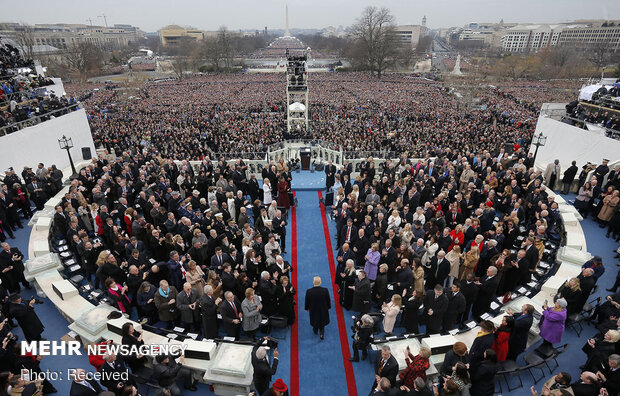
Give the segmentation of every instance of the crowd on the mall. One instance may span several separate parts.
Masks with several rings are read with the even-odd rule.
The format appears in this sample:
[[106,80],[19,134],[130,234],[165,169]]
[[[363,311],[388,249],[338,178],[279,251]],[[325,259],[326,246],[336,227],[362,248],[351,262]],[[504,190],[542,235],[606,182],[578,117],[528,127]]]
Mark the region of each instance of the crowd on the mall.
[[[561,241],[561,222],[558,205],[544,187],[578,180],[579,209],[584,216],[592,215],[617,238],[619,171],[600,164],[591,180],[578,178],[576,164],[562,173],[558,166],[535,172],[527,147],[535,125],[535,111],[512,98],[489,91],[484,110],[465,109],[438,83],[392,75],[379,82],[360,73],[318,77],[314,82],[313,137],[342,145],[345,150],[398,150],[400,159],[379,164],[367,157],[355,171],[350,164],[324,166],[327,188],[335,193],[331,213],[337,225],[336,281],[339,286],[339,305],[356,313],[352,361],[367,357],[371,337],[407,333],[438,334],[461,328],[470,318],[481,319],[497,296],[508,302],[515,290],[539,278],[537,270],[545,249],[556,249]],[[105,293],[108,303],[145,325],[171,329],[178,326],[209,340],[224,336],[253,340],[254,387],[258,395],[287,394],[283,380],[270,381],[277,374],[278,349],[256,334],[264,329],[263,319],[277,317],[290,324],[296,321],[290,263],[284,259],[289,208],[293,203],[290,169],[284,160],[261,169],[262,186],[243,160],[210,159],[208,152],[255,153],[284,138],[281,84],[274,76],[213,75],[147,84],[139,97],[113,107],[109,92],[85,100],[95,140],[109,149],[81,170],[54,211],[53,241],[65,240],[89,284]],[[426,373],[431,351],[422,348],[416,356],[407,351],[407,368],[401,374],[388,346],[383,346],[375,361],[374,394],[430,395],[493,395],[495,375],[505,360],[515,360],[525,351],[529,331],[534,322],[534,307],[526,304],[517,312],[508,312],[499,328],[487,320],[480,320],[480,332],[470,348],[459,342],[446,355],[438,387],[427,386]],[[0,261],[5,322],[0,395],[13,387],[40,387],[45,394],[53,391],[51,383],[22,384],[17,363],[29,359],[28,364],[38,367],[39,357],[19,356],[9,327],[20,325],[26,339],[39,340],[45,330],[35,314],[36,300],[21,301],[20,286],[30,287],[23,277],[23,254],[5,242]],[[615,295],[597,311],[599,321],[612,327],[583,346],[588,358],[580,380],[560,373],[542,394],[565,394],[570,386],[574,395],[618,394],[615,348],[618,327],[614,320],[620,301]],[[5,241],[32,215],[30,201],[39,209],[62,188],[62,171],[39,163],[35,170],[26,167],[19,176],[12,168],[6,172],[0,195],[0,238]],[[539,326],[544,348],[560,344],[567,316],[580,311],[605,268],[597,256],[546,305]],[[162,394],[179,394],[196,386],[182,358],[104,355],[90,360],[99,371],[130,372],[135,379],[151,364]],[[305,299],[314,331],[322,340],[328,324],[329,294],[317,276]],[[106,389],[117,395],[135,395],[137,383],[89,382],[76,376],[73,386],[87,396]],[[123,344],[140,345],[145,340],[130,324],[123,327]],[[195,168],[188,160],[201,160]]]
[[[362,73],[316,73],[309,82],[312,128],[301,137],[326,141],[341,147],[352,158],[362,158],[370,151],[407,153],[410,157],[421,158],[442,148],[464,153],[475,150],[496,150],[501,142],[530,142],[537,116],[535,108],[505,95],[498,95],[491,87],[480,93],[481,107],[474,109],[466,107],[441,83],[424,78],[400,75],[386,75],[381,81]],[[133,98],[104,103],[105,97],[100,100],[95,97],[84,105],[89,109],[105,109],[105,112],[93,112],[90,122],[95,142],[108,148],[145,147],[158,151],[162,156],[198,160],[212,153],[229,158],[262,158],[270,145],[290,136],[285,129],[286,105],[281,76],[254,74],[211,74],[176,80],[147,82]],[[66,84],[67,92],[74,95],[82,92],[81,88]]]

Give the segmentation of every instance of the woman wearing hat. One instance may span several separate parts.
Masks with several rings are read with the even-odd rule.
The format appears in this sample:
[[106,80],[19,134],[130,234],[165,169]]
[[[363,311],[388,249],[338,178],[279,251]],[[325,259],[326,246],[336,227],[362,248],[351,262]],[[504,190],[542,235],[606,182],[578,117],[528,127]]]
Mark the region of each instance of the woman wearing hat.
[[273,384],[271,388],[266,391],[266,393],[263,393],[262,396],[288,396],[289,394],[287,385],[284,383],[282,379],[277,379]]
[[566,308],[568,304],[566,300],[562,298],[555,301],[554,307],[548,307],[547,303],[544,304],[543,309],[544,309],[541,320],[539,324],[540,331],[540,335],[543,339],[543,346],[552,347],[553,344],[561,342],[562,337],[565,327],[566,316],[567,314]]

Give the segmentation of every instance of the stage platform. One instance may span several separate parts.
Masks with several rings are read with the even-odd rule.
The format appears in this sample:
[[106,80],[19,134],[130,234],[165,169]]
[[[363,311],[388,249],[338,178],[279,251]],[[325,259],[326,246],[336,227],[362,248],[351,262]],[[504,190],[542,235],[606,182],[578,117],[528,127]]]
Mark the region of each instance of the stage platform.
[[308,191],[325,190],[325,175],[324,171],[294,171],[292,174],[292,189],[298,191]]

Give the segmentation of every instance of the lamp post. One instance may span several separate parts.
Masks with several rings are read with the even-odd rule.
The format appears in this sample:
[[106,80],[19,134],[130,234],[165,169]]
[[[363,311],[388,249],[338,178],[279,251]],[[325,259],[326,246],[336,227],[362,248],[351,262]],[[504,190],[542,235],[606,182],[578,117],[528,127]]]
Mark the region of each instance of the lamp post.
[[64,134],[62,138],[58,139],[59,144],[60,148],[66,150],[68,155],[72,171],[71,179],[76,178],[77,174],[72,158],[70,153],[70,149],[74,147],[73,143],[71,138],[67,138]]
[[542,132],[541,132],[537,135],[533,136],[531,144],[535,145],[536,147],[533,159],[533,164],[535,164],[536,159],[539,147],[541,146],[545,146],[547,138],[547,137],[542,134]]

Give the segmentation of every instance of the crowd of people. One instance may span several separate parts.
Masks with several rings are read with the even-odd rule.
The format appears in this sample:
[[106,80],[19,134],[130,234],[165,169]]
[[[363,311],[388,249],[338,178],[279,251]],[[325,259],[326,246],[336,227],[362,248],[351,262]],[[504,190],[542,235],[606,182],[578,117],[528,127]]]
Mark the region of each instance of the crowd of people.
[[[388,346],[384,346],[375,360],[374,394],[455,394],[492,395],[494,378],[502,362],[516,359],[525,351],[529,330],[534,324],[534,307],[526,304],[517,312],[508,312],[500,327],[481,319],[497,296],[508,302],[515,290],[540,277],[538,271],[545,248],[559,247],[561,224],[558,205],[542,186],[552,176],[559,181],[559,167],[549,174],[533,170],[533,157],[526,154],[535,121],[535,111],[512,97],[489,91],[484,111],[460,108],[457,99],[437,82],[390,76],[379,82],[361,74],[320,75],[313,83],[313,137],[341,145],[345,151],[390,150],[402,153],[398,162],[388,160],[376,167],[373,158],[366,158],[355,171],[350,164],[324,166],[328,189],[334,192],[332,212],[336,225],[338,303],[360,315],[355,323],[352,361],[367,357],[368,346],[382,321],[383,333],[441,334],[457,329],[472,318],[480,321],[481,330],[470,349],[460,342],[447,354],[440,386],[433,390],[425,385],[430,351],[407,352],[407,369],[401,374]],[[294,297],[297,292],[289,280],[293,267],[284,259],[292,174],[283,159],[262,169],[263,186],[237,154],[259,152],[285,138],[280,81],[277,76],[211,75],[181,80],[148,83],[138,98],[121,102],[112,88],[85,99],[95,140],[109,149],[81,170],[55,210],[52,233],[55,241],[65,240],[89,284],[104,291],[107,301],[120,311],[146,324],[170,329],[177,326],[210,340],[224,335],[256,341],[252,356],[257,394],[281,394],[288,390],[281,380],[269,385],[277,371],[278,349],[263,347],[271,341],[256,337],[265,319],[276,317],[290,325],[295,322]],[[26,166],[20,176],[8,169],[0,194],[0,238],[4,241],[31,215],[30,200],[38,209],[61,188],[62,172],[40,163],[34,171]],[[540,330],[544,349],[560,343],[567,316],[581,310],[605,267],[596,257],[545,306]],[[0,266],[7,303],[3,313],[9,321],[16,320],[28,338],[38,340],[45,329],[32,319],[35,301],[21,305],[20,288],[29,286],[20,270],[22,254],[6,243]],[[162,392],[181,395],[178,381],[187,389],[196,389],[181,361],[161,355],[154,362]],[[329,298],[317,277],[305,297],[314,332],[324,338]],[[614,356],[608,355],[584,368],[595,387],[617,395]],[[618,214],[616,169],[604,194],[584,193],[589,212]],[[98,369],[141,373],[147,357],[102,356]],[[134,384],[101,383],[117,395],[135,395]],[[144,342],[131,325],[123,329],[123,344]],[[601,184],[610,169],[602,169],[583,187]],[[613,333],[588,343],[593,350],[616,337]],[[237,160],[210,159],[209,152],[225,152]],[[9,303],[16,303],[27,311],[18,313]],[[601,308],[605,324],[613,316]],[[8,344],[0,352],[15,356]],[[196,168],[189,164],[194,158],[201,161]]]
[[[435,159],[412,163],[404,157],[398,164],[387,161],[376,174],[371,159],[362,163],[360,174],[352,183],[350,168],[327,165],[325,169],[328,188],[335,190],[333,211],[337,232],[337,277],[341,305],[359,314],[355,329],[352,362],[365,357],[373,332],[377,335],[377,313],[381,313],[384,334],[388,337],[397,333],[430,334],[445,333],[462,328],[472,317],[477,320],[490,310],[491,303],[497,298],[508,302],[515,290],[539,279],[538,266],[546,250],[559,247],[561,229],[558,205],[542,186],[553,176],[560,180],[560,168],[545,172],[535,171],[521,147],[516,149],[513,156],[501,150],[493,152],[482,151],[477,155],[463,156],[447,152]],[[519,312],[508,311],[499,328],[489,321],[481,321],[481,330],[469,351],[460,352],[469,368],[455,381],[446,380],[439,394],[458,394],[466,388],[474,395],[493,395],[493,377],[504,360],[515,360],[525,349],[530,328],[533,324],[534,306],[524,305]],[[554,301],[545,306],[539,325],[543,351],[560,343],[567,317],[581,311],[604,268],[599,256],[583,265],[582,273],[560,289]],[[396,381],[397,366],[387,374],[390,352],[386,346],[375,362],[376,381],[372,388],[379,394],[385,394],[384,385],[399,386],[405,392],[415,388],[415,378],[424,378],[430,359],[422,349],[418,356],[408,356],[408,367]],[[596,218],[601,212],[618,216],[618,177],[611,173],[605,195],[589,196],[585,206]],[[609,394],[617,394],[620,383],[602,378],[615,371],[608,366],[605,355],[598,369],[597,389],[603,386]],[[609,170],[605,162],[595,169],[590,185],[602,180]],[[444,364],[446,379],[454,375],[453,366]]]
[[[168,328],[179,326],[212,340],[224,336],[254,339],[265,318],[276,317],[288,324],[295,322],[294,297],[296,291],[290,283],[291,265],[281,257],[285,249],[287,211],[291,205],[290,196],[291,173],[283,161],[265,168],[263,174],[264,185],[261,189],[254,174],[250,176],[242,160],[230,165],[223,161],[211,162],[207,157],[196,170],[185,161],[178,165],[171,160],[159,157],[119,153],[118,157],[102,154],[80,172],[54,213],[52,234],[56,240],[65,240],[89,283],[105,292],[108,302],[124,313],[132,314],[143,323]],[[31,216],[30,199],[40,210],[45,201],[58,192],[62,174],[57,169],[39,164],[35,172],[27,167],[20,178],[12,169],[7,171],[0,194],[2,231],[0,237],[15,238],[12,232]],[[6,243],[7,254],[2,253],[2,286],[6,288],[5,297],[18,296],[21,284],[30,287],[23,277],[22,254]],[[7,318],[16,318],[25,333],[30,326],[34,326],[31,339],[39,339],[43,328],[32,323],[24,323],[7,311]],[[159,384],[176,395],[175,381],[159,376]],[[268,391],[259,385],[255,385],[261,395]],[[106,384],[109,390],[118,391],[115,384]],[[110,357],[110,363],[120,361],[121,357]],[[194,384],[185,381],[186,388],[195,389]],[[125,362],[125,367],[132,369],[132,362]],[[219,313],[222,317],[222,325],[217,318]]]
[[1,44],[0,49],[0,128],[13,125],[13,128],[9,128],[6,132],[11,133],[21,128],[16,123],[28,120],[39,122],[49,119],[46,114],[55,111],[56,116],[66,113],[56,111],[64,108],[69,113],[71,105],[78,104],[75,99],[67,96],[62,92],[48,93],[41,89],[54,84],[53,79],[37,74],[32,61],[24,59],[19,51],[9,44]]
[[[388,151],[406,153],[412,157],[423,157],[441,148],[464,153],[480,149],[493,151],[506,142],[517,142],[523,145],[531,139],[537,115],[536,108],[506,95],[497,95],[491,87],[480,96],[484,107],[469,109],[440,82],[400,75],[387,75],[379,81],[364,73],[317,73],[309,80],[311,128],[303,137],[334,143],[352,156],[367,151]],[[215,74],[190,77],[181,80],[153,81],[140,88],[140,94],[106,103],[93,100],[85,104],[87,109],[106,109],[105,113],[95,112],[90,120],[95,142],[111,149],[148,148],[166,156],[196,160],[213,153],[230,158],[250,158],[257,153],[264,155],[268,146],[289,137],[286,130],[286,106],[282,76],[275,74]],[[67,84],[67,92],[76,94],[82,91]]]

